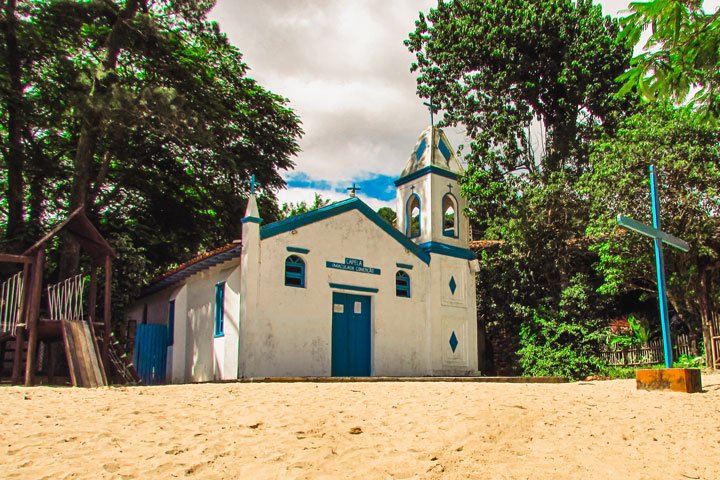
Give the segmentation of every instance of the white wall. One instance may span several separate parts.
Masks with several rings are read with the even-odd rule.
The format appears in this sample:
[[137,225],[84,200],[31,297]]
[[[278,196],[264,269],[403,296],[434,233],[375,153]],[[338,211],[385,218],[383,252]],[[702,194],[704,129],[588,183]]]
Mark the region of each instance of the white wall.
[[[332,290],[329,282],[378,289],[377,294],[335,289],[342,292],[372,297],[372,375],[422,375],[430,373],[429,346],[426,340],[426,320],[428,308],[423,287],[428,284],[429,269],[422,261],[358,211],[353,210],[307,226],[261,241],[261,262],[257,307],[254,318],[242,319],[241,374],[245,376],[295,376],[306,375],[329,376],[331,372]],[[306,289],[284,286],[284,261],[291,254],[301,256],[306,264]],[[398,269],[396,262],[414,265],[413,270],[407,270],[411,278],[412,298],[395,297],[395,274]],[[327,268],[326,261],[343,262],[347,257],[364,260],[364,266],[381,269],[381,275],[377,275]],[[308,254],[288,253],[287,246],[310,249]]]
[[[232,379],[237,377],[237,359],[239,316],[239,261],[235,259],[195,274],[186,281],[187,289],[187,326],[185,372],[186,381],[191,382]],[[224,336],[215,337],[214,332],[215,304],[215,284],[226,281],[224,303]]]

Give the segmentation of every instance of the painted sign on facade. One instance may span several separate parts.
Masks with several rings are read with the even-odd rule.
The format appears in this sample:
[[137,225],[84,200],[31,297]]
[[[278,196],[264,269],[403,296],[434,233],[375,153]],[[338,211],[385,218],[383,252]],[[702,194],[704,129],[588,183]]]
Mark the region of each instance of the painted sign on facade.
[[363,260],[351,258],[345,258],[345,262],[343,263],[326,261],[326,267],[336,269],[352,271],[363,273],[378,275],[382,272],[379,268],[365,267]]

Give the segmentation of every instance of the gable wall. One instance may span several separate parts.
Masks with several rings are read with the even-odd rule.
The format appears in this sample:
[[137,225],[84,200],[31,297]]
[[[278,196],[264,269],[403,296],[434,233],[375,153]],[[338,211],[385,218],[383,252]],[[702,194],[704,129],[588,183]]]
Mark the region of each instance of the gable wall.
[[[422,375],[430,372],[426,293],[421,289],[429,283],[427,265],[357,210],[351,211],[261,241],[260,267],[257,304],[251,317],[242,321],[240,356],[242,376],[329,376],[331,371],[332,290],[371,297],[372,313],[372,375]],[[299,255],[306,262],[306,288],[284,286],[284,263],[289,255]],[[411,279],[411,298],[400,298],[395,296],[395,275],[398,269],[396,262],[414,265],[413,270],[407,270]],[[346,258],[362,259],[365,267],[381,269],[380,275],[326,268],[326,261],[344,263]],[[377,293],[357,292],[331,288],[329,282],[378,289]],[[310,249],[308,254],[290,253],[287,246]]]

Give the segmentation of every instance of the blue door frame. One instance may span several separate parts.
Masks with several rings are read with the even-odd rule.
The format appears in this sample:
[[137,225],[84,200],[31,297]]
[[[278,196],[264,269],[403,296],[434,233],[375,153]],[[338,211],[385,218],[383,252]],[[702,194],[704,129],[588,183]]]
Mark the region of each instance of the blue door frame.
[[333,292],[331,363],[331,376],[371,376],[371,304],[370,297],[343,293]]

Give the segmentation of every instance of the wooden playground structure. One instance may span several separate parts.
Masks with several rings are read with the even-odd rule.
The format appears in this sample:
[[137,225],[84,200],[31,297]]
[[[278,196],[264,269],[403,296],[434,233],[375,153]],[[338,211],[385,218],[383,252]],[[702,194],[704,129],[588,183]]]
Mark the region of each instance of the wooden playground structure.
[[[116,255],[111,247],[89,220],[81,206],[21,255],[0,254],[0,262],[22,265],[22,269],[3,283],[0,288],[0,360],[4,365],[6,354],[10,353],[9,345],[13,346],[11,379],[14,384],[21,384],[24,375],[24,384],[29,387],[35,384],[41,350],[45,361],[48,380],[52,383],[57,365],[57,345],[64,344],[70,380],[74,386],[94,387],[108,385],[107,373],[111,360],[118,370],[126,370],[119,366],[116,352],[111,347],[111,294],[112,262]],[[46,251],[52,240],[61,233],[70,235],[90,259],[89,288],[86,296],[86,275],[80,274],[46,287],[47,309],[41,309]],[[103,283],[102,317],[97,315],[98,283]],[[47,318],[41,318],[41,312],[47,312]],[[98,273],[101,268],[104,274],[100,279]]]

